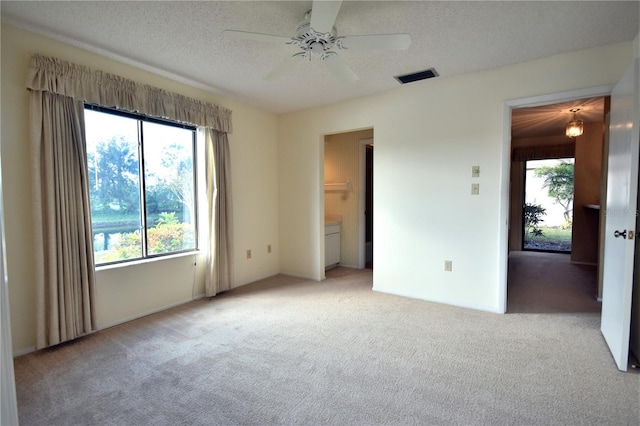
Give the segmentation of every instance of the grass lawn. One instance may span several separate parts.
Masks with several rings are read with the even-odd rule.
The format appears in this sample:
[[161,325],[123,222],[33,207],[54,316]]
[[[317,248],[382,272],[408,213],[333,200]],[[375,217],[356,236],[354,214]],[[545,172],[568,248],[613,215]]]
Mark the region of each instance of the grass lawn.
[[572,232],[571,228],[564,229],[560,228],[555,228],[541,227],[542,235],[537,236],[526,233],[524,237],[524,243],[523,245],[525,249],[540,250],[571,252],[571,236]]

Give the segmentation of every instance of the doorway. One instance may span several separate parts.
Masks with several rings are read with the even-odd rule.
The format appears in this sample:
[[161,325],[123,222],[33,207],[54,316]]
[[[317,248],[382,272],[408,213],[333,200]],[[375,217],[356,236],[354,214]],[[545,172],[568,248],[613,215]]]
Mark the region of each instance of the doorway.
[[[540,311],[551,309],[562,311],[563,307],[587,306],[592,313],[597,302],[598,259],[599,241],[599,211],[603,145],[606,102],[606,96],[588,97],[568,96],[563,99],[560,94],[557,99],[546,97],[538,103],[534,101],[526,105],[519,105],[511,111],[510,169],[508,250],[506,256],[505,311],[518,312],[520,308]],[[573,171],[573,195],[559,201],[544,183],[544,172],[535,173],[541,167],[555,167],[564,164],[563,168]],[[565,136],[565,126],[572,117],[571,108],[580,107],[583,111],[580,117],[584,122],[584,134],[574,138]],[[540,220],[537,228],[527,221],[526,208],[540,206],[545,213],[554,209],[560,212],[550,224]],[[540,179],[537,191],[527,187],[527,183]],[[543,244],[537,240],[553,240]],[[571,281],[577,276],[581,276],[577,282]],[[587,299],[573,299],[586,295]],[[526,273],[534,274],[528,279]]]
[[[373,246],[373,129],[366,129],[324,136],[324,207],[325,229],[325,268],[336,266],[361,269],[365,268],[367,249],[372,254]],[[328,223],[339,227],[339,237],[332,237],[339,241],[339,256],[332,263],[327,263],[327,246],[326,235]],[[373,258],[369,256],[371,267]]]
[[367,143],[364,148],[365,150],[365,165],[364,169],[365,175],[365,204],[364,212],[365,218],[365,237],[364,241],[365,249],[365,269],[373,269],[373,216],[374,212],[373,207],[373,165],[374,147],[373,143]]
[[574,158],[531,160],[525,162],[524,191],[523,224],[522,250],[549,252],[571,253],[572,237],[574,185]]

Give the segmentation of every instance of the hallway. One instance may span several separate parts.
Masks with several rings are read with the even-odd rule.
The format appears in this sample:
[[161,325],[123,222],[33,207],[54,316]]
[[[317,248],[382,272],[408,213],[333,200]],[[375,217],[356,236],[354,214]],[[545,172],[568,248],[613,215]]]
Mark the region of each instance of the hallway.
[[597,267],[588,265],[577,265],[571,263],[569,254],[547,253],[523,251],[514,251],[509,254],[507,294],[507,313],[575,313],[582,312],[599,313],[601,309],[601,303],[596,300],[597,288]]

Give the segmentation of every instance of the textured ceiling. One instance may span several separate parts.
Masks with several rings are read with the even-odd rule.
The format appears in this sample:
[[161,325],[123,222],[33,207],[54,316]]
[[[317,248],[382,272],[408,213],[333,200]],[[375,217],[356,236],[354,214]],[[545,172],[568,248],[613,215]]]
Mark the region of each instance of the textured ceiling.
[[598,97],[542,106],[516,109],[512,110],[512,130],[511,135],[512,139],[516,139],[532,137],[565,136],[566,123],[573,119],[574,114],[570,110],[574,108],[578,108],[577,118],[581,120],[585,123],[596,122],[603,122],[605,118],[605,114],[604,109],[605,101],[603,97]]
[[90,2],[63,2],[1,1],[2,20],[151,70],[156,69],[221,95],[240,100],[272,112],[281,113],[323,105],[399,87],[393,76],[435,67],[441,78],[520,62],[575,50],[633,40],[639,29],[639,1],[585,1],[574,2],[558,1],[474,1],[470,2],[398,1],[344,1],[335,24],[339,35],[409,33],[413,41],[408,51],[343,51],[341,56],[360,78],[355,84],[337,81],[321,63],[302,61],[296,69],[277,81],[266,81],[262,78],[285,57],[297,52],[296,47],[222,38],[222,30],[233,29],[293,37],[296,26],[312,6],[312,1],[244,1],[222,2],[218,1]]

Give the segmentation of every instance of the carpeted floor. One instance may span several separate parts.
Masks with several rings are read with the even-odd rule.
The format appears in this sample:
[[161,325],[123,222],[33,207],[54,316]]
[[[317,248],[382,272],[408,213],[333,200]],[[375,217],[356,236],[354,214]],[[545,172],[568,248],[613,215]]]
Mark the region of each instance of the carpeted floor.
[[[451,424],[484,425],[520,424],[533,425],[637,425],[640,418],[639,390],[640,375],[618,372],[599,332],[599,313],[579,308],[566,313],[548,312],[516,297],[527,291],[511,289],[519,283],[510,282],[509,309],[532,313],[494,314],[371,292],[372,272],[335,268],[322,283],[278,276],[230,291],[211,300],[202,300],[105,330],[71,343],[17,358],[15,364],[20,419],[22,425],[236,425],[304,424],[359,425]],[[516,267],[529,270],[525,259],[518,259]]]
[[530,251],[517,251],[511,253],[509,257],[508,296],[507,311],[511,313],[600,313],[601,305],[597,300],[597,266],[571,264],[570,254],[549,253]]

